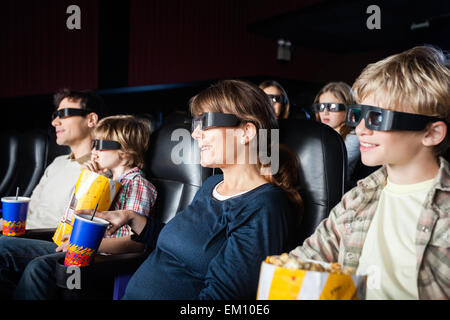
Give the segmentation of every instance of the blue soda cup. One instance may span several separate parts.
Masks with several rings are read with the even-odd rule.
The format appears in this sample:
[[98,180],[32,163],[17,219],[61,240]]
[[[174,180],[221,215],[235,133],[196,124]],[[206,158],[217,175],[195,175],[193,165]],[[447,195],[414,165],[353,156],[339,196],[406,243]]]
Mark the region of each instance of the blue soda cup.
[[95,217],[91,220],[91,215],[75,215],[75,219],[69,242],[69,243],[64,262],[65,266],[86,266],[90,264],[94,257],[109,224],[109,222],[103,219]]
[[2,203],[3,225],[2,232],[4,236],[19,236],[25,234],[26,229],[26,220],[27,216],[28,206],[30,199],[29,197],[18,197],[13,196],[9,197],[5,197],[1,198]]

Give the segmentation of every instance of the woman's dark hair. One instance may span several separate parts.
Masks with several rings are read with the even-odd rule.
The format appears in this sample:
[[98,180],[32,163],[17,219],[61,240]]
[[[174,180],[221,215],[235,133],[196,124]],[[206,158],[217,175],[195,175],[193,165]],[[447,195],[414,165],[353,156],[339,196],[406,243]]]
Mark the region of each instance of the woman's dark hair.
[[57,109],[62,100],[66,98],[71,101],[79,102],[81,109],[85,109],[97,114],[99,119],[107,116],[107,110],[102,98],[98,95],[90,91],[82,91],[72,90],[68,88],[63,88],[54,94],[53,99],[54,104]]
[[303,214],[304,209],[303,202],[302,198],[300,194],[299,175],[299,169],[300,165],[297,157],[289,147],[280,143],[279,148],[279,160],[280,166],[278,171],[276,174],[267,177],[267,180],[285,191],[290,201],[294,207],[297,213],[299,211],[299,220],[301,221]]

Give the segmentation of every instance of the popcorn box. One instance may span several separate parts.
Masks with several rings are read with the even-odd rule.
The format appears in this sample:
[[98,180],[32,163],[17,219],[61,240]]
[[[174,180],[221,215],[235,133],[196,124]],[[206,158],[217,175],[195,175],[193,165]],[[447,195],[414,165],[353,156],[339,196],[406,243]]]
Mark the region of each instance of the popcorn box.
[[[322,272],[287,268],[269,263],[269,256],[261,265],[257,296],[257,300],[361,300],[365,299],[366,283],[366,276],[340,273]],[[322,266],[326,269],[330,269],[330,264],[324,263],[320,261],[308,260],[308,262],[314,263]]]
[[94,209],[98,202],[97,211],[104,211],[109,209],[122,184],[106,177],[90,171],[86,169],[83,169],[77,181],[70,201],[52,239],[58,246],[62,244],[61,238],[65,234],[70,234],[72,231],[74,220],[74,211],[84,209]]

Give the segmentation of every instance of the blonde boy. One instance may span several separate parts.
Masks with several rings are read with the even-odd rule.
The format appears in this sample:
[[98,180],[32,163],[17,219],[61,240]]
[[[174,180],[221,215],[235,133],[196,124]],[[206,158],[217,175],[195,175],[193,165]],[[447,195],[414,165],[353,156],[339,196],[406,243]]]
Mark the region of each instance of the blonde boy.
[[356,187],[344,195],[341,202],[331,211],[329,217],[320,224],[313,235],[289,254],[294,256],[331,262],[337,261],[346,267],[351,267],[361,274],[368,274],[367,299],[448,299],[450,295],[450,176],[449,163],[441,156],[449,147],[450,99],[450,74],[445,57],[441,51],[430,47],[417,47],[367,66],[355,82],[353,86],[359,105],[354,105],[347,113],[347,124],[355,126],[361,146],[361,156],[363,164],[371,166],[384,165],[380,169],[358,183]]

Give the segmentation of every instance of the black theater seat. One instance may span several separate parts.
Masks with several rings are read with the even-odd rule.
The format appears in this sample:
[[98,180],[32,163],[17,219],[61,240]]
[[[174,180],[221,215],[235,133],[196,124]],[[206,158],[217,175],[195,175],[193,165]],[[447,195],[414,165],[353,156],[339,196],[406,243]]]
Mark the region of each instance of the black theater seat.
[[15,195],[16,188],[19,187],[21,196],[30,196],[34,188],[38,183],[46,168],[57,156],[68,154],[70,153],[70,148],[66,146],[60,146],[56,144],[56,139],[54,129],[50,128],[47,133],[43,130],[33,130],[19,134],[15,132],[4,132],[0,134],[0,147],[2,151],[2,157],[0,157],[0,196]]
[[19,138],[17,165],[11,184],[7,190],[7,194],[15,194],[16,188],[20,188],[19,195],[29,197],[40,179],[45,169],[46,165],[47,139],[47,135],[45,131],[41,130],[35,130],[20,134]]
[[18,156],[18,151],[19,139],[17,134],[12,132],[4,132],[0,134],[0,146],[1,150],[0,163],[0,197],[7,196],[12,184],[15,172],[16,172]]
[[345,145],[340,135],[328,126],[318,122],[298,119],[286,119],[279,121],[280,131],[280,143],[289,146],[298,157],[300,164],[299,176],[301,189],[300,193],[304,202],[304,214],[298,237],[298,245],[301,245],[305,239],[313,233],[320,222],[328,216],[331,209],[340,201],[344,191],[344,185],[346,173],[347,162]]
[[[146,160],[147,165],[145,169],[146,176],[155,186],[158,192],[157,205],[156,209],[161,221],[166,222],[173,218],[177,212],[182,211],[192,200],[204,181],[212,174],[212,170],[207,168],[202,168],[199,163],[199,150],[190,135],[191,124],[184,123],[184,117],[165,125],[151,136],[149,152],[147,153]],[[180,155],[190,163],[174,164],[171,158],[174,151],[175,156]],[[179,149],[183,139],[188,139],[186,145],[190,147],[183,150]],[[181,136],[176,136],[176,132],[185,133]]]

